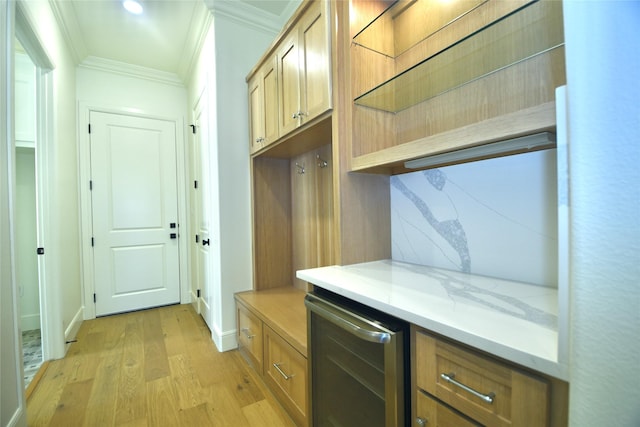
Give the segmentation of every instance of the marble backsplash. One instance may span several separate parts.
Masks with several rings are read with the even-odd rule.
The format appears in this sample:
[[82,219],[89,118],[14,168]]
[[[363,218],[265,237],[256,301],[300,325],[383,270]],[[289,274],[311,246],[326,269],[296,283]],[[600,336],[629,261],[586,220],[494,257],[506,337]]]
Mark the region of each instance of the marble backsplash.
[[392,258],[395,260],[552,287],[557,287],[558,262],[557,189],[556,149],[480,161],[397,175],[391,178],[391,206]]

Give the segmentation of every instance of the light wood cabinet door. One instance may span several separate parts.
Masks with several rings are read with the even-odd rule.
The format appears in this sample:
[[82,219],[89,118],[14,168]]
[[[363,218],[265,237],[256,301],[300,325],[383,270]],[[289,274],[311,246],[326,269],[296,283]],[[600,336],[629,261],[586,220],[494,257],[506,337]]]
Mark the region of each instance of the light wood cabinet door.
[[279,136],[278,117],[278,95],[277,72],[277,64],[276,57],[272,56],[261,68],[261,78],[263,89],[263,109],[262,114],[264,126],[263,130],[264,134],[264,139],[263,146],[267,146],[277,140]]
[[416,408],[413,426],[422,427],[478,427],[481,425],[476,423],[437,401],[418,389],[416,399]]
[[309,8],[303,16],[299,24],[300,61],[301,95],[300,107],[302,114],[300,118],[302,123],[309,121],[331,108],[331,75],[328,24],[328,2],[316,1]]
[[481,424],[499,427],[541,427],[548,426],[550,421],[550,393],[548,381],[516,369],[510,366],[421,332],[416,332],[416,386]]
[[250,152],[252,154],[258,151],[262,148],[264,139],[264,116],[263,112],[264,104],[264,88],[262,84],[262,77],[261,73],[257,73],[248,83],[249,98]]
[[249,99],[250,131],[250,152],[252,154],[267,146],[278,139],[279,134],[278,125],[278,106],[277,63],[275,55],[265,62],[248,83]]
[[301,91],[300,82],[299,51],[298,33],[295,29],[283,42],[277,54],[278,60],[279,106],[279,131],[282,136],[299,126],[301,113],[300,106],[300,95]]
[[298,426],[307,426],[307,359],[303,356],[269,327],[265,325],[264,332],[265,368],[264,373],[265,381]]
[[238,346],[241,353],[259,374],[263,372],[263,325],[261,320],[254,314],[241,304],[237,304],[238,340]]
[[314,1],[303,14],[299,22],[281,44],[277,54],[278,59],[279,123],[280,136],[284,135],[316,117],[331,108],[331,71],[330,50],[328,26],[328,1]]

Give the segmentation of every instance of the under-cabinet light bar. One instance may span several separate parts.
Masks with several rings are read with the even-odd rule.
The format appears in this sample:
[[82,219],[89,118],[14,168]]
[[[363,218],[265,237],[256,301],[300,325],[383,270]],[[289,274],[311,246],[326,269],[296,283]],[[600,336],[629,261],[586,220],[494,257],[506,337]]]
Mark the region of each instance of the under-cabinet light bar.
[[521,152],[554,147],[556,139],[554,134],[546,132],[535,134],[511,139],[468,148],[407,161],[404,164],[405,168],[410,169],[415,169],[475,159],[482,158],[487,158],[503,154]]

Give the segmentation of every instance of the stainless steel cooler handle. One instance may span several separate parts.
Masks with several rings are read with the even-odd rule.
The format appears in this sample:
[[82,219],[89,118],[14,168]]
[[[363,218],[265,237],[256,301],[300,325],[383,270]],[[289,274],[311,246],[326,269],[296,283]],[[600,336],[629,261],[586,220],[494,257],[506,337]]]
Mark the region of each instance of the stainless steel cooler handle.
[[388,344],[391,340],[392,332],[385,331],[380,329],[366,320],[335,305],[308,293],[305,299],[305,304],[310,310],[339,327],[351,333],[364,340],[375,343]]

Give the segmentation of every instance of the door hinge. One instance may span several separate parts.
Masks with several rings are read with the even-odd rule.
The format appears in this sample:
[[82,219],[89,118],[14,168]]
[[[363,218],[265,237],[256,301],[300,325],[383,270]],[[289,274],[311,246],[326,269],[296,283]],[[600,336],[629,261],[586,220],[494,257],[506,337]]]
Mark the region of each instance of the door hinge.
[[195,236],[195,243],[199,243],[199,236],[197,233]]
[[197,291],[197,297],[200,298],[201,296],[201,291],[199,288]]
[[92,125],[88,124],[88,133],[91,134],[91,126]]
[[192,125],[188,125],[192,128],[192,133],[195,134],[196,134],[196,125],[194,124],[190,124]]
[[93,302],[96,303],[96,295],[94,292],[93,297]]
[[94,247],[94,242],[95,244],[94,238],[93,236],[91,239],[91,246]]
[[45,252],[43,247],[38,247],[37,250],[37,255],[44,255]]
[[92,181],[91,179],[89,182],[89,189],[91,192],[93,188]]
[[196,179],[194,182],[194,189],[197,189],[198,187],[198,182]]

